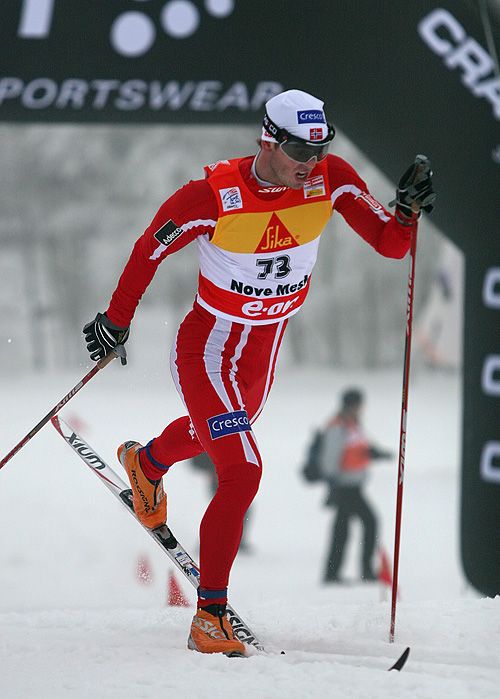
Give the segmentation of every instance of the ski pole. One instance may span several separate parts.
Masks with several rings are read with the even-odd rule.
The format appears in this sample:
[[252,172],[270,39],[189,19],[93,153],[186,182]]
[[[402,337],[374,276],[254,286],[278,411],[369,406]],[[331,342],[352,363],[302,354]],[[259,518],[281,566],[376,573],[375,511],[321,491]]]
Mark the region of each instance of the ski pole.
[[54,416],[55,416],[64,405],[86,384],[102,369],[118,356],[120,356],[120,345],[102,359],[98,361],[95,365],[39,422],[0,462],[0,469]]
[[[404,473],[405,467],[406,437],[410,365],[413,312],[414,288],[417,242],[417,227],[411,235],[410,254],[410,264],[408,277],[407,296],[406,331],[405,340],[401,414],[396,507],[394,553],[391,613],[390,631],[389,638],[390,642],[394,642],[396,609],[398,586],[399,557],[402,510]],[[425,188],[419,192],[417,185],[432,175],[430,160],[424,155],[417,155],[415,159],[414,168],[409,180],[399,185],[406,187],[407,192],[414,190],[413,194],[418,193],[422,196],[426,192]],[[436,195],[432,191],[419,201],[417,196],[411,203],[412,210],[415,214],[419,213],[422,206],[426,212],[431,209]]]
[[415,267],[417,240],[417,232],[416,228],[412,235],[410,251],[410,265],[408,278],[407,297],[406,330],[404,357],[401,416],[400,431],[397,489],[394,551],[392,594],[390,630],[389,642],[394,642],[398,581],[399,557],[401,524],[406,443],[406,428],[408,403],[409,380],[412,331],[413,307]]

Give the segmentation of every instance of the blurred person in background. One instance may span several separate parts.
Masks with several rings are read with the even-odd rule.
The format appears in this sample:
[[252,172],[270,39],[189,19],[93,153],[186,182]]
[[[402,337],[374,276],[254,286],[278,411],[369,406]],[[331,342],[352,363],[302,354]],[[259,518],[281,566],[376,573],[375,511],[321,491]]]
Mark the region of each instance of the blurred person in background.
[[383,450],[370,443],[365,435],[361,421],[361,413],[364,401],[363,393],[358,388],[349,388],[342,393],[340,409],[329,421],[322,435],[319,459],[320,479],[328,483],[329,489],[326,505],[336,509],[332,524],[331,539],[323,579],[324,583],[340,583],[344,581],[341,574],[345,551],[348,542],[350,522],[354,519],[358,519],[362,526],[360,576],[363,581],[373,581],[378,579],[378,571],[374,570],[374,558],[378,527],[377,519],[373,509],[363,493],[369,469],[373,461],[379,459],[390,459],[395,456],[389,451]]
[[[167,505],[162,479],[173,463],[207,452],[217,471],[218,486],[200,524],[200,578],[197,607],[188,639],[188,648],[201,652],[244,656],[244,646],[234,635],[226,612],[229,576],[240,542],[245,514],[257,492],[262,474],[262,460],[252,426],[262,411],[272,385],[278,353],[289,318],[299,311],[308,292],[321,234],[334,211],[338,211],[356,233],[384,257],[399,259],[405,257],[422,208],[430,212],[434,198],[430,171],[418,179],[415,163],[404,173],[397,190],[394,217],[370,195],[367,186],[348,162],[327,152],[336,132],[325,117],[322,101],[301,90],[288,90],[268,100],[257,154],[231,160],[220,160],[205,167],[205,178],[192,181],[171,195],[163,204],[134,247],[105,313],[100,313],[83,328],[91,358],[96,361],[117,348],[126,362],[124,346],[137,305],[161,262],[195,240],[199,251],[199,284],[193,308],[182,321],[171,354],[171,373],[187,413],[167,425],[163,432],[144,445],[129,440],[118,448],[118,457],[130,479],[136,513],[143,525],[154,529],[166,521]],[[131,408],[144,411],[131,396]]]

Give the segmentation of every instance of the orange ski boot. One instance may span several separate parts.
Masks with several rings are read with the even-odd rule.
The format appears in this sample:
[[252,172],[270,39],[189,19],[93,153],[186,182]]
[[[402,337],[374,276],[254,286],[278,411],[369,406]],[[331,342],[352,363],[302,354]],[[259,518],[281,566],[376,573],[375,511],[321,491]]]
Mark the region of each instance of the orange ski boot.
[[141,523],[149,529],[154,529],[166,523],[167,501],[161,480],[151,481],[146,477],[141,467],[139,457],[139,451],[142,447],[138,442],[128,441],[118,447],[117,457],[127,473],[132,489],[134,511]]
[[190,633],[188,640],[188,648],[203,653],[221,653],[231,657],[246,657],[245,648],[242,642],[236,639],[230,621],[227,619],[225,605],[210,605],[217,608],[215,615],[199,607],[192,621]]

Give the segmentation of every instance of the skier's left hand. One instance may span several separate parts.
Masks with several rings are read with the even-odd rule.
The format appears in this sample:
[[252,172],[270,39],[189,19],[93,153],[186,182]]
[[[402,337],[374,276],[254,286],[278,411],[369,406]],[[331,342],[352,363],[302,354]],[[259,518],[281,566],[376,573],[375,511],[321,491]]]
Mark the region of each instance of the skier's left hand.
[[430,160],[424,155],[417,155],[414,162],[405,172],[400,179],[396,193],[396,199],[390,202],[390,206],[396,204],[396,210],[401,212],[405,216],[410,218],[412,214],[419,213],[421,209],[428,213],[433,210],[436,197],[437,196],[433,189],[432,178],[433,173]]

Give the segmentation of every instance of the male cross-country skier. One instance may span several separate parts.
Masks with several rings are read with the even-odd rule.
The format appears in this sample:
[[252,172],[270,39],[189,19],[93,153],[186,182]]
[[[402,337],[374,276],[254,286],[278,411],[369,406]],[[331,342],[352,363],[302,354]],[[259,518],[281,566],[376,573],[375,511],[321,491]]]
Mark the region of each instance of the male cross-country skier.
[[322,101],[301,90],[288,90],[267,101],[258,155],[216,162],[205,167],[205,178],[189,182],[166,200],[135,245],[104,315],[100,313],[83,328],[91,358],[97,361],[127,340],[136,307],[162,261],[195,240],[199,255],[199,283],[194,305],[180,325],[171,354],[171,374],[188,413],[174,421],[144,446],[130,440],[118,447],[118,457],[130,480],[135,511],[144,526],[153,529],[166,522],[167,501],[161,480],[174,463],[206,452],[216,467],[219,486],[202,519],[200,527],[200,581],[197,605],[188,640],[188,648],[204,653],[245,654],[244,645],[235,637],[226,614],[229,574],[238,549],[245,514],[258,489],[262,471],[262,460],[252,426],[262,412],[272,384],[278,353],[289,318],[299,311],[307,295],[322,231],[336,209],[356,232],[382,256],[402,259],[408,251],[421,207],[430,212],[434,198],[429,167],[423,177],[415,178],[416,164],[409,167],[399,183],[394,217],[370,195],[365,184],[350,164],[327,151],[336,131],[326,120]]

